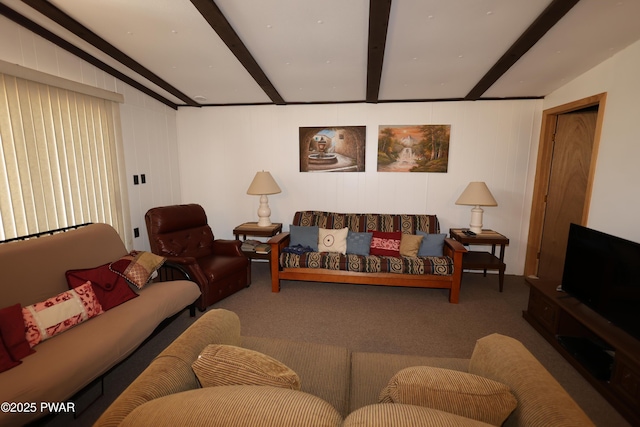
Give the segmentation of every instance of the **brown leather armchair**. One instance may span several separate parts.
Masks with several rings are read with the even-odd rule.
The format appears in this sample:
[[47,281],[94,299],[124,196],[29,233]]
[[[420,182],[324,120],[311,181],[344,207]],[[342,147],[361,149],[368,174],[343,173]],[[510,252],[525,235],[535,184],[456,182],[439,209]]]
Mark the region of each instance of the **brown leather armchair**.
[[211,229],[208,225],[206,213],[199,204],[187,204],[152,208],[144,215],[152,252],[184,267],[192,278],[200,287],[202,293],[195,305],[202,311],[214,303],[250,285],[251,281],[251,269],[250,262],[240,249],[241,242],[237,240],[216,240]]

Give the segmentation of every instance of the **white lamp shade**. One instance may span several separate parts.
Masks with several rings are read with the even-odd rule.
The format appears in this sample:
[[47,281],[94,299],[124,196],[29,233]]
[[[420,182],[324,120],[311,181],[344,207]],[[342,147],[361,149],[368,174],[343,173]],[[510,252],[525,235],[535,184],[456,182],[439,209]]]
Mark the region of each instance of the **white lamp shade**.
[[460,196],[456,202],[457,205],[489,206],[498,206],[497,202],[484,182],[470,182],[469,184]]
[[268,171],[261,171],[257,172],[254,178],[247,191],[247,194],[254,195],[263,195],[276,194],[281,192],[280,188],[271,175]]

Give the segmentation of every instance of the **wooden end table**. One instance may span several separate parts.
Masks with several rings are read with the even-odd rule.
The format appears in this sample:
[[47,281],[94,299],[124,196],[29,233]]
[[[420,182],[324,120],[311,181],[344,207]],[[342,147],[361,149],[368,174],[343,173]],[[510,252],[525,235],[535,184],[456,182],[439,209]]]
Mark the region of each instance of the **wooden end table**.
[[[282,223],[273,223],[269,226],[258,226],[256,222],[246,222],[234,228],[233,233],[236,240],[240,240],[240,236],[242,236],[242,241],[246,240],[247,236],[266,237],[270,238],[278,234],[282,231]],[[263,259],[270,260],[270,253],[263,254],[252,251],[242,251],[250,260],[255,259]]]
[[[499,291],[503,292],[504,274],[507,265],[504,262],[505,246],[509,244],[509,239],[503,235],[495,231],[488,229],[483,229],[481,233],[471,236],[464,234],[467,228],[452,228],[450,231],[450,237],[465,245],[491,245],[491,252],[479,251],[469,251],[463,255],[462,269],[475,270],[483,270],[485,278],[488,270],[499,270]],[[500,247],[499,255],[496,257],[496,246]]]

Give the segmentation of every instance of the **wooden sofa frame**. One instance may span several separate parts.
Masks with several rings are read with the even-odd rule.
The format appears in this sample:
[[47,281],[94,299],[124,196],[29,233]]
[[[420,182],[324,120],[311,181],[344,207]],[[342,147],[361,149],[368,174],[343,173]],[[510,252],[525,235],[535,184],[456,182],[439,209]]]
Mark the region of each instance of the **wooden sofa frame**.
[[290,232],[284,232],[275,236],[268,241],[271,247],[270,260],[272,291],[276,293],[280,291],[280,280],[293,280],[321,282],[359,284],[392,286],[449,289],[449,302],[458,304],[462,274],[462,258],[467,249],[459,242],[450,238],[445,239],[443,254],[452,258],[454,265],[454,272],[451,276],[383,273],[354,272],[316,268],[281,268],[279,260],[282,249],[290,244]]

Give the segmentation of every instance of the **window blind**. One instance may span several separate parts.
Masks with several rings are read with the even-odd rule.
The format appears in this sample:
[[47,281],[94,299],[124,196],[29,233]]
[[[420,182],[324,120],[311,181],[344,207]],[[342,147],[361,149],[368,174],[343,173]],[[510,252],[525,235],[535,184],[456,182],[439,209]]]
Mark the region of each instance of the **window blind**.
[[113,101],[5,74],[0,74],[0,240],[88,222],[104,222],[112,225],[126,242],[132,241],[118,103]]

